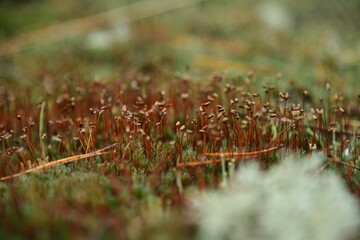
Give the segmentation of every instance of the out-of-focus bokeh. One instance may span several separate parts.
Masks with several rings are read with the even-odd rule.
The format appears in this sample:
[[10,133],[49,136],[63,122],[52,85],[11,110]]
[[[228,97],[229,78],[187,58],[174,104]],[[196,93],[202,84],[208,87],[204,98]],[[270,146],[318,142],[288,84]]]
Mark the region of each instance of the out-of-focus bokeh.
[[[360,240],[358,231],[360,184],[359,159],[360,139],[360,0],[55,0],[0,0],[0,239],[172,239],[293,239],[329,240],[353,237]],[[287,155],[300,155],[303,163],[320,162],[315,166],[281,164]],[[219,189],[207,204],[199,195],[205,196],[213,189]],[[242,165],[246,161],[259,163],[259,169]],[[341,176],[341,180],[334,176],[327,178],[329,169]],[[198,208],[191,208],[192,199],[199,199]],[[307,157],[321,151],[316,159]]]
[[93,80],[106,81],[114,79],[122,72],[137,69],[145,73],[170,71],[190,74],[196,79],[203,80],[210,74],[219,72],[229,74],[244,74],[254,70],[260,78],[267,78],[271,81],[278,81],[279,72],[283,76],[278,84],[285,88],[296,87],[322,90],[327,81],[345,93],[352,93],[359,88],[360,62],[360,43],[359,39],[360,11],[360,2],[356,0],[339,1],[333,0],[261,0],[257,1],[245,0],[185,0],[166,1],[162,0],[146,0],[142,1],[124,0],[119,1],[111,0],[104,1],[86,0],[71,1],[67,0],[3,0],[0,4],[0,82],[12,84],[32,84],[41,76],[50,76],[54,73],[61,74],[66,78],[80,76]]

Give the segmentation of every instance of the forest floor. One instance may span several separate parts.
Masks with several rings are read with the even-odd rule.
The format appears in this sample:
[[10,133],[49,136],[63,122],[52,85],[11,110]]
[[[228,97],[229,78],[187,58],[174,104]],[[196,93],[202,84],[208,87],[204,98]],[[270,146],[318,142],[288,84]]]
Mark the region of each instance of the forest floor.
[[359,3],[350,0],[340,6],[335,0],[273,1],[174,1],[171,5],[157,1],[95,1],[33,0],[29,1],[3,1],[0,5],[0,177],[0,239],[194,239],[197,235],[197,224],[192,220],[189,199],[211,189],[222,188],[233,168],[241,168],[241,163],[257,161],[265,172],[289,155],[307,157],[318,151],[323,158],[323,167],[341,176],[347,188],[358,201],[360,196],[360,80]]

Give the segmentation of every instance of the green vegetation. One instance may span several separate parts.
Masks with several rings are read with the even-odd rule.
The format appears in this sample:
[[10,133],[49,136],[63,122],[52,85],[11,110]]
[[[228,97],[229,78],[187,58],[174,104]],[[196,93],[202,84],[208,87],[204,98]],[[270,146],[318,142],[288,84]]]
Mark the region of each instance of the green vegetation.
[[[334,0],[300,1],[285,0],[271,1],[254,1],[210,0],[141,18],[148,11],[118,11],[119,21],[103,22],[100,12],[138,2],[133,9],[140,10],[142,1],[101,1],[83,0],[77,1],[43,0],[0,2],[0,152],[0,177],[10,176],[70,156],[73,161],[0,182],[0,239],[195,239],[203,228],[194,218],[190,200],[205,191],[223,188],[232,181],[235,169],[242,168],[241,162],[257,162],[263,171],[271,170],[289,155],[305,157],[302,161],[315,152],[322,155],[320,171],[329,170],[339,175],[358,204],[360,195],[360,128],[360,50],[358,29],[360,8],[357,0],[349,0],[341,4]],[[79,35],[66,35],[77,24],[61,25],[72,19],[79,19]],[[48,35],[50,25],[56,37]],[[83,156],[89,153],[95,153],[90,157]]]

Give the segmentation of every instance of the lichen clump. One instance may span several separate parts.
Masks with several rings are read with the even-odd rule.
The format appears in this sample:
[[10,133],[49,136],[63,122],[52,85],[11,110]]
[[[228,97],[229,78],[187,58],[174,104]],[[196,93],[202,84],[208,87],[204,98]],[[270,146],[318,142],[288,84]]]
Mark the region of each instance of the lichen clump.
[[248,164],[242,166],[231,184],[223,191],[207,193],[203,196],[193,201],[199,228],[199,239],[227,239],[231,240],[240,239],[276,239],[281,240],[286,239],[301,240],[305,239],[322,240],[355,239],[358,233],[360,216],[357,203],[353,196],[348,192],[338,176],[327,171],[319,172],[319,166],[321,161],[319,155],[308,159],[295,160],[290,158],[266,172],[261,171],[256,164]]

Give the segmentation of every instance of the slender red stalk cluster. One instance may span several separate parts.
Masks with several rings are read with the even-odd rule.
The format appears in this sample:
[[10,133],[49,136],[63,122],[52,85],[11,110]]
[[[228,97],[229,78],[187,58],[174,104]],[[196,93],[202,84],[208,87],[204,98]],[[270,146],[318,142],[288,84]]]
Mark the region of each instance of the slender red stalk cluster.
[[[346,101],[338,94],[329,97],[327,103],[321,98],[319,102],[309,102],[303,91],[293,92],[294,99],[302,99],[301,104],[294,101],[289,93],[282,93],[273,86],[264,86],[265,91],[261,93],[253,92],[249,85],[217,74],[207,83],[197,83],[184,76],[170,76],[166,83],[158,79],[159,75],[149,76],[133,73],[125,74],[116,81],[105,84],[96,82],[92,83],[77,81],[77,86],[52,82],[56,87],[37,103],[33,101],[30,89],[22,89],[26,94],[25,99],[15,94],[14,90],[2,88],[0,94],[1,168],[0,172],[1,176],[9,176],[24,171],[29,171],[63,157],[81,156],[116,143],[116,151],[109,155],[98,156],[105,165],[113,163],[142,167],[149,172],[153,169],[163,172],[172,167],[195,166],[242,158],[260,158],[266,167],[277,160],[276,152],[283,147],[286,151],[308,151],[321,150],[340,167],[357,169],[359,154],[357,150],[359,135],[355,119],[359,114],[358,103],[353,106],[351,100]],[[249,82],[254,76],[254,72],[245,77]],[[119,174],[127,174],[126,166]],[[94,157],[86,162],[95,162]],[[353,171],[347,171],[351,178]],[[216,158],[211,161],[204,158]]]

